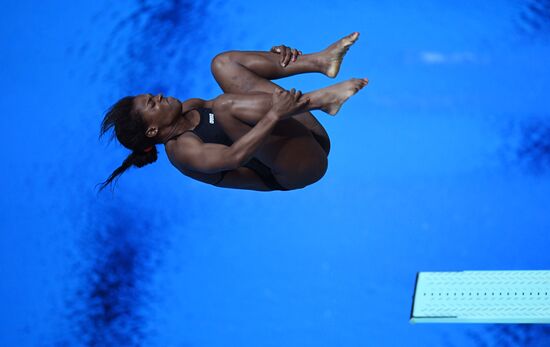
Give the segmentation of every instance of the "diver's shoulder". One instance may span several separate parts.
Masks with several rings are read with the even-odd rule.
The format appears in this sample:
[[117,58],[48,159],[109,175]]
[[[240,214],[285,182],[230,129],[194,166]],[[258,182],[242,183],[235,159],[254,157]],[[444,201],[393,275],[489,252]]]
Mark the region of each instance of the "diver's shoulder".
[[199,146],[203,143],[199,136],[193,133],[192,130],[187,130],[175,138],[165,143],[165,152],[167,156],[171,162],[180,161],[188,152],[193,150],[197,146]]

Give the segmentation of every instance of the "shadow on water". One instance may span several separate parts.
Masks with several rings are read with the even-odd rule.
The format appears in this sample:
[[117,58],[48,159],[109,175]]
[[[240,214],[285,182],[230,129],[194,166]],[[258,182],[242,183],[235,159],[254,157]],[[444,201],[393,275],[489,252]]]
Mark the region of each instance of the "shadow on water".
[[[161,258],[161,248],[166,249],[167,236],[162,233],[168,226],[160,221],[165,216],[161,210],[141,207],[130,198],[124,199],[124,191],[117,190],[109,203],[95,196],[85,203],[83,208],[72,206],[73,216],[69,216],[81,240],[73,257],[76,271],[66,303],[67,321],[69,332],[59,339],[57,345],[64,346],[142,346],[151,336],[151,327],[147,313],[157,295],[152,290],[152,279],[157,269],[155,265]],[[193,71],[197,55],[207,44],[210,35],[216,34],[216,24],[209,22],[209,12],[215,7],[219,12],[220,6],[212,1],[171,0],[167,1],[136,0],[124,9],[111,5],[95,15],[89,27],[106,26],[110,28],[108,36],[104,39],[91,35],[69,48],[69,53],[81,58],[91,59],[91,69],[77,72],[90,80],[102,83],[100,90],[117,90],[125,94],[140,92],[186,93],[185,87],[193,86],[196,75]],[[90,152],[88,143],[83,142],[73,150],[82,149],[81,157],[86,157],[87,165],[79,166],[75,186],[97,184],[97,168],[91,168],[89,163],[106,161],[96,152]],[[91,169],[87,174],[79,168]],[[79,205],[73,196],[73,205]],[[118,93],[108,92],[107,97]],[[95,130],[90,136],[97,137]]]
[[152,211],[143,211],[130,202],[119,199],[104,205],[96,203],[90,205],[85,218],[80,220],[82,235],[76,268],[76,290],[67,300],[68,321],[72,331],[68,345],[99,346],[141,346],[149,335],[147,313],[154,298],[151,292],[151,279],[159,262],[161,249],[167,248],[161,231],[167,226],[163,223],[152,221],[146,216]]
[[521,140],[517,149],[517,156],[519,161],[531,172],[537,174],[541,174],[549,172],[550,168],[550,119],[536,119],[521,125],[520,130]]
[[[541,175],[550,173],[550,117],[530,117],[519,121],[513,121],[508,124],[504,132],[505,143],[501,153],[506,164],[513,167],[519,167],[528,174]],[[481,333],[477,332],[471,332],[467,335],[474,341],[477,346],[521,347],[541,347],[550,346],[550,325],[522,324],[490,325]],[[519,30],[523,35],[535,39],[548,39],[550,32],[550,0],[525,0],[519,16]]]
[[[153,93],[181,94],[186,92],[186,86],[197,79],[195,71],[199,67],[204,68],[204,61],[196,58],[206,49],[209,41],[214,40],[213,35],[222,31],[216,27],[224,25],[211,19],[214,11],[221,12],[225,10],[221,1],[170,0],[166,1],[152,0],[135,0],[132,5],[121,9],[115,5],[106,8],[93,17],[91,26],[110,27],[108,36],[99,44],[85,40],[69,49],[80,58],[89,55],[95,60],[96,70],[90,72],[88,77],[91,82],[97,80],[118,86],[125,95],[145,91]],[[220,36],[217,40],[224,39]]]
[[[499,154],[507,167],[518,167],[523,171],[532,175],[544,175],[550,173],[550,118],[546,116],[530,117],[519,120],[510,121],[502,132],[504,143]],[[545,347],[550,346],[550,325],[544,324],[494,324],[485,326],[481,329],[471,330],[466,333],[476,347]],[[548,39],[550,32],[550,0],[525,0],[522,5],[519,15],[518,27],[521,34],[533,39]]]
[[527,0],[520,14],[519,28],[520,32],[530,37],[543,37],[547,38],[550,33],[550,0]]
[[550,346],[550,325],[522,324],[512,324],[508,325],[504,324],[502,325],[491,325],[484,330],[483,335],[477,332],[468,334],[470,338],[474,341],[475,345],[481,347],[491,347],[495,346],[502,347],[543,347]]
[[503,147],[502,154],[504,161],[508,166],[519,167],[527,173],[534,175],[544,175],[550,173],[550,118],[546,117],[530,117],[523,120],[510,122],[507,126],[504,132],[505,143]]

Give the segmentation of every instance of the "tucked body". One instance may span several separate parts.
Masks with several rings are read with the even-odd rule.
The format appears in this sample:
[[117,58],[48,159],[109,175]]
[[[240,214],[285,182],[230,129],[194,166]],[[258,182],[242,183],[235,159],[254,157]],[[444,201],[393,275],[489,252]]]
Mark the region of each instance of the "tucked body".
[[296,189],[305,187],[321,179],[327,170],[330,140],[325,130],[310,111],[319,110],[334,116],[345,101],[368,83],[366,79],[352,79],[324,88],[304,94],[294,89],[286,91],[271,81],[300,73],[319,72],[333,78],[337,75],[343,57],[349,48],[358,39],[358,33],[353,33],[336,42],[321,52],[303,55],[300,51],[283,46],[275,46],[268,52],[232,51],[221,53],[214,58],[211,65],[213,75],[224,93],[211,100],[194,98],[183,101],[173,97],[165,97],[161,94],[142,94],[121,99],[107,113],[102,124],[101,134],[113,127],[118,140],[132,152],[121,166],[104,183],[102,188],[132,165],[139,167],[155,161],[157,154],[156,144],[163,144],[170,162],[183,174],[196,180],[221,187],[263,191]]

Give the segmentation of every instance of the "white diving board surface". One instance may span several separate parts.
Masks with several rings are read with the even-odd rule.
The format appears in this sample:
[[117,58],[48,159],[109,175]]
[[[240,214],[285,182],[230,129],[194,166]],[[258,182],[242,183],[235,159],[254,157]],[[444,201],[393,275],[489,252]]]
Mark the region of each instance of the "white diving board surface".
[[459,272],[419,272],[417,275],[410,320],[411,323],[539,323],[546,324],[550,323],[550,271],[461,271]]

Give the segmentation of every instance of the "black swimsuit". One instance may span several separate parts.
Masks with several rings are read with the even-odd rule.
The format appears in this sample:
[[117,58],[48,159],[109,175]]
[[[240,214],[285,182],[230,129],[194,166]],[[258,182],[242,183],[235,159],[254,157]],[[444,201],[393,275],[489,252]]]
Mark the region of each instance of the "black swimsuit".
[[[230,146],[233,142],[218,124],[215,120],[215,116],[210,108],[196,108],[200,115],[200,120],[198,125],[190,131],[197,135],[205,143],[216,143]],[[255,172],[270,189],[275,190],[288,190],[280,185],[276,180],[270,169],[256,158],[253,158],[242,166],[249,168]],[[220,179],[213,185],[218,185],[229,171],[222,171]],[[165,144],[169,141],[181,135],[180,133],[168,139]]]

